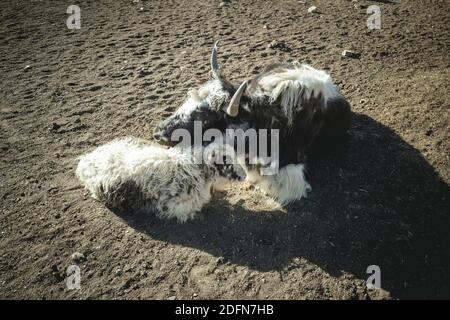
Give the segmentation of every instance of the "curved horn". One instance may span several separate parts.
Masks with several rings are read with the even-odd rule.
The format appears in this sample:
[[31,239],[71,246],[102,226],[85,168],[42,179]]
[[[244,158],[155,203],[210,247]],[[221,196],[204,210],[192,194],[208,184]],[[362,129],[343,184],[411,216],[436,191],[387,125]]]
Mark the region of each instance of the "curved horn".
[[232,117],[236,117],[238,114],[239,106],[242,95],[247,87],[248,83],[248,80],[242,83],[237,90],[233,96],[226,110],[226,113]]
[[211,55],[211,70],[213,74],[214,78],[218,79],[219,77],[220,79],[220,73],[218,64],[217,59],[217,45],[219,41],[216,41],[213,47]]

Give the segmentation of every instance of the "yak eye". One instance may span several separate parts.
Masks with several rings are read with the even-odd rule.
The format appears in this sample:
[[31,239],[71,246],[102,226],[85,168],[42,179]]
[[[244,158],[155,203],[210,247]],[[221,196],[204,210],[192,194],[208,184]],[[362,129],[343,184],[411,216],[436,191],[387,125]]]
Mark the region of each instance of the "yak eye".
[[210,111],[210,106],[208,102],[204,101],[198,106],[198,110],[203,111]]

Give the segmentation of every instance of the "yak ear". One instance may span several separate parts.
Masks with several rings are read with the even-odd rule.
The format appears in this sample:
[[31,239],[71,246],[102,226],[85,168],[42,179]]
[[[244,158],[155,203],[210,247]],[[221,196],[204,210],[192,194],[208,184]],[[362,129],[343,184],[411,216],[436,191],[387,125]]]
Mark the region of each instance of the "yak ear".
[[240,102],[241,98],[245,91],[248,85],[249,81],[250,80],[245,80],[239,87],[234,94],[230,102],[225,111],[228,115],[232,117],[236,117],[238,114]]

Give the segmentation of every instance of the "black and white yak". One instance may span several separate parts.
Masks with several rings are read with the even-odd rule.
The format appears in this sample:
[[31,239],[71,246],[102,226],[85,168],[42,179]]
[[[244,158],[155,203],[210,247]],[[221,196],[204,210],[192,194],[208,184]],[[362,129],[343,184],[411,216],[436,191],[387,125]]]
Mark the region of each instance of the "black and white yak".
[[351,112],[349,103],[339,92],[327,73],[305,64],[289,63],[270,65],[258,76],[244,81],[239,85],[233,85],[222,76],[217,62],[217,41],[213,48],[211,58],[212,79],[196,89],[189,91],[188,97],[175,113],[160,123],[154,133],[154,139],[162,144],[175,145],[178,141],[172,141],[171,136],[175,129],[186,129],[193,134],[194,121],[201,121],[203,131],[213,127],[223,131],[228,128],[279,129],[279,173],[272,176],[262,176],[254,165],[246,165],[247,180],[283,204],[298,200],[311,189],[304,176],[304,159],[313,152],[324,151],[344,142],[350,125]]

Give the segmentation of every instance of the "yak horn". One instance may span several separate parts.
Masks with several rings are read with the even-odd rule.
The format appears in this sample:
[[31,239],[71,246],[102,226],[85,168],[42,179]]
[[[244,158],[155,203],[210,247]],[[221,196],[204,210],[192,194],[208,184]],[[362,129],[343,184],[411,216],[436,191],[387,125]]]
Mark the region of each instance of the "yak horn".
[[247,87],[248,83],[248,81],[244,81],[237,90],[233,96],[226,110],[227,114],[232,117],[237,117],[238,113],[240,102],[242,95]]
[[211,70],[213,74],[214,78],[219,79],[220,77],[220,73],[218,64],[217,59],[217,45],[219,41],[216,41],[213,47],[211,55]]

